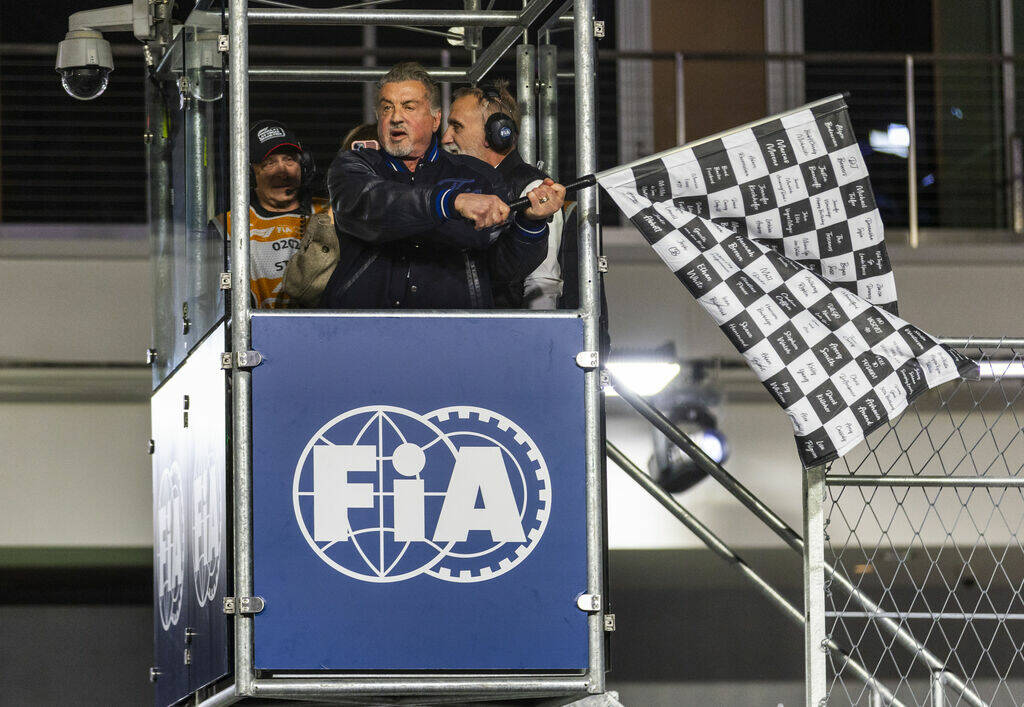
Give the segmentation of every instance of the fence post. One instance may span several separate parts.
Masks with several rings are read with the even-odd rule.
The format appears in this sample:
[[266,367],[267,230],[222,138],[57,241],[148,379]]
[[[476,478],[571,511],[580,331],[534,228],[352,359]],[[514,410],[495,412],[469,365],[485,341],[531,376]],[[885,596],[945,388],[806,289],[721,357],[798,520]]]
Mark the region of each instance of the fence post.
[[683,145],[686,141],[685,136],[686,132],[685,127],[685,87],[684,58],[682,52],[675,52],[675,61],[676,125],[676,145]]
[[811,707],[825,703],[827,691],[826,668],[826,647],[824,577],[824,515],[823,511],[825,487],[824,478],[825,466],[814,466],[804,470],[802,483],[804,511],[803,525],[804,545],[803,549],[805,640],[805,704]]
[[919,244],[918,215],[917,167],[916,154],[916,125],[914,79],[914,60],[912,55],[908,54],[905,58],[906,86],[906,116],[909,135],[908,156],[908,243],[911,248],[917,248]]
[[930,680],[931,707],[944,707],[945,699],[944,689],[945,679],[945,674],[942,670],[931,673]]
[[1019,133],[1015,133],[1010,136],[1009,144],[1010,154],[1011,179],[1012,227],[1015,235],[1020,236],[1024,235],[1024,141]]

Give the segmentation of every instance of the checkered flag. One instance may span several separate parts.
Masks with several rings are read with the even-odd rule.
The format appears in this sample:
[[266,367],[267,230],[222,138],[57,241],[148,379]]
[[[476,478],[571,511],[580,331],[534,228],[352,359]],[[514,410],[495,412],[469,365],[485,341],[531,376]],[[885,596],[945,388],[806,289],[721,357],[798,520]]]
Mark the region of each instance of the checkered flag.
[[882,238],[882,227],[862,160],[841,98],[832,98],[691,147],[684,147],[640,164],[599,175],[597,179],[739,351],[792,421],[803,465],[819,465],[845,454],[873,430],[898,416],[920,393],[976,369],[973,362],[897,316],[894,281]]
[[845,102],[839,95],[758,123],[677,149],[600,178],[600,182],[616,200],[641,196],[664,207],[686,211],[759,241],[874,304],[897,314],[895,284],[883,237],[883,227],[864,162],[854,136]]

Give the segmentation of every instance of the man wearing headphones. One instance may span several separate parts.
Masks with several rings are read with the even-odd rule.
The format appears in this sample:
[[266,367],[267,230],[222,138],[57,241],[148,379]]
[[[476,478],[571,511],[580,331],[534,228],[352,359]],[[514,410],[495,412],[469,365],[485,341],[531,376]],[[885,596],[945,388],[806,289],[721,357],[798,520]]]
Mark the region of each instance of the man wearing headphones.
[[562,207],[565,194],[564,187],[555,183],[541,170],[525,162],[516,149],[520,114],[517,102],[508,89],[508,82],[500,81],[457,89],[449,113],[448,126],[443,136],[444,148],[452,153],[470,155],[491,164],[519,197],[542,185],[550,186],[553,212],[549,222],[548,245],[546,259],[527,278],[503,286],[494,293],[496,306],[511,308],[554,309],[563,289],[558,257],[563,222]]
[[[327,200],[312,197],[316,171],[312,156],[304,150],[296,136],[277,120],[262,120],[251,127],[249,137],[249,151],[252,170],[252,190],[249,215],[250,233],[250,283],[253,306],[259,308],[279,308],[286,306],[287,296],[282,296],[281,286],[287,264],[298,248],[311,216],[327,210]],[[229,233],[231,213],[227,217]]]
[[493,167],[470,156],[451,155],[442,149],[436,134],[441,122],[441,92],[438,84],[421,65],[406,61],[393,67],[378,83],[376,108],[380,149],[342,150],[334,160],[327,178],[339,248],[338,264],[326,285],[320,301],[321,307],[337,309],[476,309],[493,307],[495,291],[504,283],[520,281],[543,261],[547,251],[548,219],[560,201],[551,186],[541,185],[529,193],[530,207],[510,215],[511,191]]

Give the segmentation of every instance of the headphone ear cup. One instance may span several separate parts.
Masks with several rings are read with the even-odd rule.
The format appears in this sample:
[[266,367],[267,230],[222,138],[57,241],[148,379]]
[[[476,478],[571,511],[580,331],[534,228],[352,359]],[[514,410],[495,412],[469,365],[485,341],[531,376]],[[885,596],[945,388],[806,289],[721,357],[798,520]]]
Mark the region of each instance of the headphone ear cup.
[[300,177],[300,188],[305,190],[312,188],[317,177],[317,169],[315,161],[312,155],[309,151],[305,150],[299,153]]
[[514,146],[517,136],[517,132],[514,121],[506,114],[498,112],[489,116],[485,125],[485,137],[488,147],[497,152],[506,153]]

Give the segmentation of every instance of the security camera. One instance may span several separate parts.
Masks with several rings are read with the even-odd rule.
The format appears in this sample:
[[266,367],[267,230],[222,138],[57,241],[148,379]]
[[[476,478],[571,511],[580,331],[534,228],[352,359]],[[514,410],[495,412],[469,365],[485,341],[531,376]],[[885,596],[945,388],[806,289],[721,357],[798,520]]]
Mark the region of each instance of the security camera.
[[68,94],[77,100],[91,100],[102,94],[107,87],[110,74],[113,70],[112,52],[109,42],[105,40],[100,32],[90,29],[80,29],[67,32],[65,40],[59,43],[55,70],[61,75],[62,85]]

